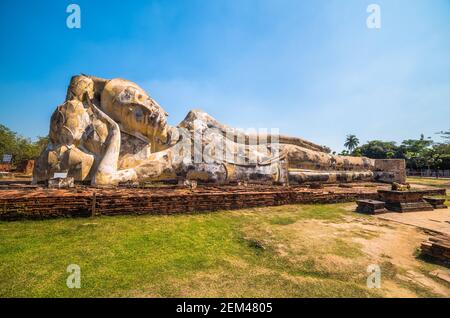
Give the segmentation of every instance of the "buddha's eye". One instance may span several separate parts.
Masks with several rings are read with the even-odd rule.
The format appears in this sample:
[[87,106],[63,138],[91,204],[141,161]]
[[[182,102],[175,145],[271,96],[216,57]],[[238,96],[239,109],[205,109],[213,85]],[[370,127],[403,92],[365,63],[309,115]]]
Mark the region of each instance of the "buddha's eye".
[[138,122],[139,122],[143,121],[144,117],[144,115],[142,109],[138,108],[136,108],[134,112],[135,117]]

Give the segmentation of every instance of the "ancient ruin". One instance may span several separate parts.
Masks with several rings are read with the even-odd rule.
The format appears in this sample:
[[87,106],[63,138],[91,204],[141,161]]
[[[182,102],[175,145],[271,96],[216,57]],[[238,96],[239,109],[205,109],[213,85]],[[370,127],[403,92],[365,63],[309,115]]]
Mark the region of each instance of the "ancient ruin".
[[65,172],[77,182],[99,186],[117,185],[121,183],[139,183],[163,181],[195,180],[201,182],[220,184],[244,181],[258,181],[285,184],[354,182],[359,181],[392,181],[405,182],[404,160],[375,160],[363,157],[338,156],[330,154],[328,148],[299,138],[275,134],[242,132],[222,124],[206,113],[199,110],[192,110],[178,126],[174,127],[167,123],[167,114],[160,105],[135,83],[122,79],[108,80],[92,76],[80,75],[71,78],[65,102],[56,109],[51,118],[49,135],[51,141],[36,162],[33,174],[33,183],[47,182],[57,173]]
[[405,161],[333,155],[328,148],[297,137],[281,135],[275,130],[242,130],[228,127],[201,110],[191,110],[182,122],[175,126],[168,125],[168,115],[159,104],[135,83],[122,79],[109,80],[85,75],[78,75],[71,78],[65,102],[54,111],[50,121],[49,143],[34,164],[32,184],[2,183],[0,187],[3,194],[0,198],[0,220],[41,219],[60,217],[82,217],[125,214],[171,214],[305,203],[329,203],[358,201],[358,213],[382,214],[391,210],[403,212],[440,208],[445,205],[434,196],[446,194],[444,189],[412,189],[406,184]]
[[[394,182],[391,187],[391,189],[377,189],[378,200],[366,199],[357,200],[357,212],[371,214],[381,214],[389,212],[387,211],[402,212],[415,212],[432,211],[435,209],[444,209],[448,207],[444,204],[446,198],[437,198],[436,195],[441,196],[446,196],[446,190],[444,189],[436,188],[430,193],[430,189],[411,189],[410,184],[401,185]],[[432,196],[427,196],[431,194]]]

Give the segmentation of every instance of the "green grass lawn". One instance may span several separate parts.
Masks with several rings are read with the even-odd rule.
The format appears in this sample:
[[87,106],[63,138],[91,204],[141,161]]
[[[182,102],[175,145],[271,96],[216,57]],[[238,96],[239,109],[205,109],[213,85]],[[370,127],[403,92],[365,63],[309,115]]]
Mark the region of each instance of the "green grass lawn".
[[[38,221],[0,222],[0,297],[238,297],[377,297],[385,295],[383,290],[370,289],[366,287],[366,267],[372,261],[362,250],[361,244],[354,241],[354,237],[369,239],[377,237],[376,233],[363,232],[353,228],[331,230],[334,224],[351,224],[349,217],[356,217],[345,204],[271,207],[188,215],[162,216],[126,216]],[[78,264],[81,269],[81,289],[69,289],[66,285],[68,264]],[[401,268],[395,268],[387,261],[381,265],[386,274],[385,278],[394,280],[393,275]],[[411,291],[420,296],[435,296],[430,291],[418,288]],[[357,216],[358,222],[367,222],[369,217]]]
[[411,184],[416,184],[430,186],[435,187],[444,188],[447,190],[446,201],[445,203],[449,206],[450,206],[450,179],[434,178],[409,177],[408,176],[407,181],[407,182]]
[[413,177],[408,177],[406,182],[412,183],[425,185],[441,187],[449,189],[450,187],[450,179],[436,178],[431,178]]

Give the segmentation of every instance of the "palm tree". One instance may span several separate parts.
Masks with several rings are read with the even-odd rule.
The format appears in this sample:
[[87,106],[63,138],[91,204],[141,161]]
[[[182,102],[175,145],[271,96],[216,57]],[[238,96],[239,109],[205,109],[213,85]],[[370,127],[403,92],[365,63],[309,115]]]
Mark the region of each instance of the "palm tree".
[[359,140],[355,135],[351,134],[346,136],[346,141],[344,144],[345,147],[351,152],[358,146],[359,142]]

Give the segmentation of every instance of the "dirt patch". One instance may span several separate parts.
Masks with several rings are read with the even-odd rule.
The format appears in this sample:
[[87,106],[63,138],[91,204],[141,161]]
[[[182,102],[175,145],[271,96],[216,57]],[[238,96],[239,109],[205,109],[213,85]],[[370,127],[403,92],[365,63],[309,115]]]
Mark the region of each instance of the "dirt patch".
[[[372,217],[347,215],[340,222],[334,222],[319,220],[303,220],[281,227],[271,231],[271,241],[284,242],[284,244],[279,243],[273,246],[278,255],[287,259],[294,264],[310,262],[316,271],[327,277],[333,277],[337,279],[347,279],[357,282],[364,282],[366,275],[366,267],[370,264],[379,264],[382,272],[383,282],[381,291],[385,297],[416,297],[425,295],[450,296],[450,291],[444,284],[440,284],[429,275],[420,274],[423,264],[416,257],[417,248],[427,236],[424,232],[416,228]],[[343,209],[348,210],[354,209],[354,204]]]
[[[419,271],[422,266],[419,260],[415,257],[417,249],[421,242],[428,237],[424,232],[417,228],[400,224],[384,226],[388,221],[382,220],[375,218],[369,219],[356,219],[351,223],[334,224],[335,227],[347,230],[354,234],[352,240],[361,244],[363,252],[376,264],[381,264],[387,260],[399,271],[393,275],[394,280],[399,280],[416,285],[420,288],[429,290],[434,294],[447,297],[450,296],[450,290],[445,286],[438,283],[429,276],[420,273]],[[389,290],[389,295],[397,297],[401,297],[396,291],[404,294],[404,290],[393,281],[388,284],[397,287]],[[365,235],[367,233],[373,233],[372,237]],[[383,266],[381,268],[383,272]]]
[[387,220],[407,225],[415,226],[414,227],[439,233],[446,234],[450,233],[450,209],[437,209],[432,211],[415,212],[407,213],[388,213],[377,215],[375,217],[383,220]]

